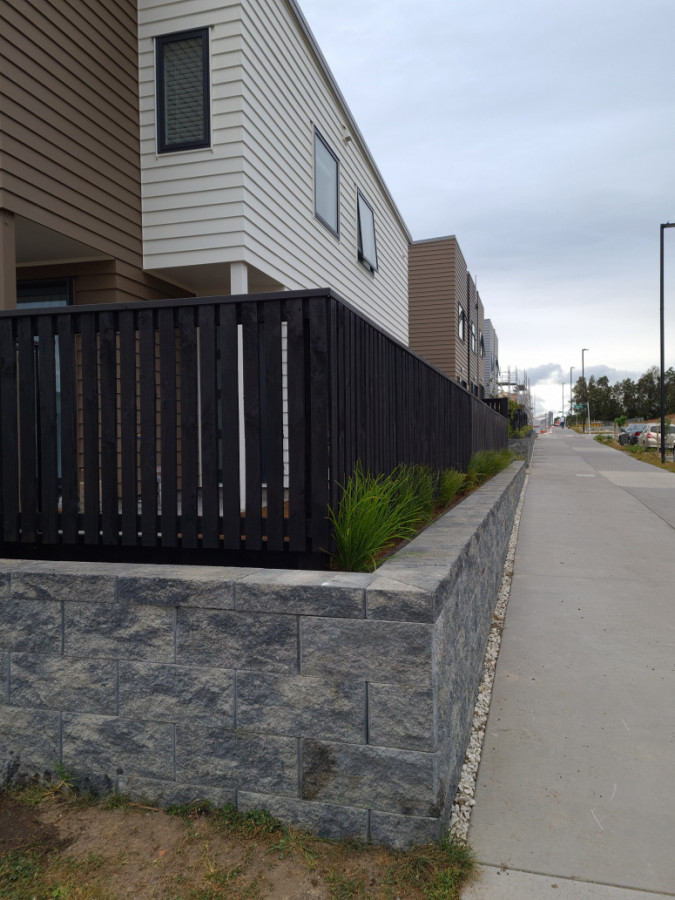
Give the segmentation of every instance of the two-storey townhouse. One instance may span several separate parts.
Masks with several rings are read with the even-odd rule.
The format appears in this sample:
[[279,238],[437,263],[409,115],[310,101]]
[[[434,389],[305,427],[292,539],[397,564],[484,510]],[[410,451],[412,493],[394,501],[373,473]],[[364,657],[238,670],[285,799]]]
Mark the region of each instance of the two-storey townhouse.
[[474,280],[468,271],[466,262],[455,235],[413,242],[410,247],[409,264],[410,346],[439,369],[477,396],[483,395],[484,315],[483,305]]
[[179,0],[94,0],[70,2],[11,0],[0,11],[3,88],[0,98],[0,308],[13,308],[16,303],[85,303],[330,287],[402,341],[408,340],[407,270],[410,235],[295,0]]

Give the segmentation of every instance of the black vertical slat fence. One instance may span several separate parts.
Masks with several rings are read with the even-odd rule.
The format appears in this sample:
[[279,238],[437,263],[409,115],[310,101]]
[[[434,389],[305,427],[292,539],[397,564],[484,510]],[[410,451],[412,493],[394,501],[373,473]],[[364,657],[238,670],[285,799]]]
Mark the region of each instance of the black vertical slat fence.
[[316,564],[330,544],[327,509],[338,500],[342,483],[358,461],[367,469],[386,473],[402,462],[464,469],[475,450],[507,445],[507,422],[504,416],[448,379],[328,290],[277,294],[0,313],[0,552],[10,555],[223,562],[281,565]]

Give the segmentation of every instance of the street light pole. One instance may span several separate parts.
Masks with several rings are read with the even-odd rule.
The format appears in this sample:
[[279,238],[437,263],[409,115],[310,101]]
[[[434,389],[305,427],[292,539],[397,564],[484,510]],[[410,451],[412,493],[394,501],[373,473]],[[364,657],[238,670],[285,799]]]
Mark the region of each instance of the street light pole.
[[664,232],[666,228],[674,228],[675,224],[667,223],[660,225],[660,377],[661,381],[660,388],[660,401],[661,433],[660,440],[661,462],[665,464],[665,363],[664,340]]
[[[589,352],[589,348],[582,348],[582,375],[583,397],[583,401],[587,409],[587,391],[585,378],[584,357],[585,352]],[[590,432],[590,413],[589,415],[589,424],[588,422],[589,434]]]
[[[572,373],[575,367],[571,365],[570,370],[570,400],[569,398],[570,406],[570,411],[572,408]],[[575,425],[576,423],[576,417],[575,419]]]

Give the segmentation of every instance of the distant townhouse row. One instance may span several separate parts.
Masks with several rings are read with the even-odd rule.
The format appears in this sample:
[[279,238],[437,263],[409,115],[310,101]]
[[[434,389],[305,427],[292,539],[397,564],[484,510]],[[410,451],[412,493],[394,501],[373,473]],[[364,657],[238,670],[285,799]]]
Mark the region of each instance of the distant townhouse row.
[[253,293],[329,286],[404,344],[408,344],[477,395],[491,382],[483,372],[489,347],[496,363],[496,340],[455,238],[414,242],[295,0],[221,0],[217,3],[157,0],[45,0],[39,16],[29,0],[9,0],[0,11],[0,27],[6,49],[0,107],[0,309]]

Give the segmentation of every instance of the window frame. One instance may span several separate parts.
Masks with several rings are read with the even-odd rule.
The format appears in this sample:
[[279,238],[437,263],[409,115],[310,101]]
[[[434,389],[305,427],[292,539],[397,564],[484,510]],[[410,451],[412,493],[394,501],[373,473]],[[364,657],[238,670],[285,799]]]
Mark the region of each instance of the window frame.
[[[208,26],[162,35],[155,37],[156,91],[156,119],[157,153],[161,154],[211,148],[211,102],[210,79],[210,43]],[[203,109],[203,139],[178,142],[168,142],[166,138],[166,115],[165,110],[166,90],[164,62],[165,58],[164,50],[167,44],[195,38],[200,36],[202,40],[202,87]]]
[[461,303],[458,303],[458,336],[460,341],[465,342],[466,338],[466,314],[463,307],[462,307]]
[[[357,241],[358,259],[373,275],[378,269],[377,241],[376,237],[375,218],[375,211],[372,205],[361,191],[357,188]],[[369,258],[363,251],[363,238],[361,208],[362,203],[366,207],[370,214],[372,221],[372,241],[374,261]]]
[[[42,308],[56,308],[73,305],[73,277],[63,277],[28,279],[18,279],[17,284],[17,309]],[[61,293],[63,299],[53,299],[43,303],[36,299],[23,299],[21,293],[36,289],[51,289],[52,294]]]
[[470,325],[470,348],[473,353],[477,356],[477,332],[475,324],[473,321]]
[[[339,239],[340,235],[340,163],[339,158],[316,127],[314,133],[314,212],[315,216],[333,235]],[[319,211],[318,204],[318,195],[319,173],[322,171],[317,163],[317,148],[319,145],[324,149],[335,164],[335,226]]]

